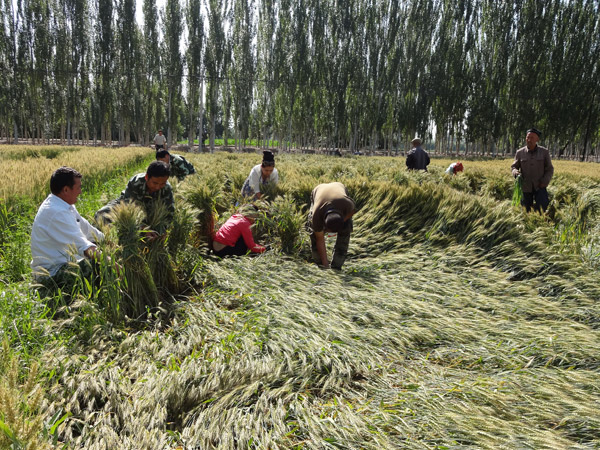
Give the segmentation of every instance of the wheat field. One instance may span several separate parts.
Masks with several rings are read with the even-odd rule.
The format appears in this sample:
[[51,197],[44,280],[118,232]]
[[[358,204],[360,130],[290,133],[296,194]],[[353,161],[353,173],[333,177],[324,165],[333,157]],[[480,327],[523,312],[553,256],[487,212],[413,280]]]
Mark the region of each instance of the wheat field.
[[[106,295],[82,290],[76,300],[51,318],[33,312],[40,304],[26,283],[5,283],[4,298],[30,312],[19,341],[2,320],[5,344],[0,362],[0,446],[19,444],[33,448],[139,449],[294,449],[595,448],[600,446],[599,307],[599,232],[600,182],[596,165],[555,161],[555,176],[549,188],[552,203],[547,215],[527,214],[510,203],[513,185],[509,161],[465,161],[465,172],[452,178],[442,173],[451,161],[434,159],[428,173],[406,172],[403,158],[333,157],[314,155],[275,155],[281,183],[260,206],[269,218],[256,224],[255,234],[272,249],[257,257],[218,259],[208,253],[193,224],[211,210],[220,224],[234,211],[241,186],[252,166],[261,162],[258,154],[185,154],[198,173],[174,185],[178,209],[177,228],[188,231],[170,235],[177,250],[169,250],[182,285],[180,292],[162,296],[162,305],[137,322],[107,313]],[[292,246],[281,225],[303,223],[312,189],[317,183],[343,181],[357,205],[348,258],[341,272],[321,269],[311,262],[309,243],[303,227],[297,225]],[[27,354],[23,336],[42,342]],[[107,252],[120,247],[117,238],[108,234]],[[92,216],[85,203],[79,212]]]

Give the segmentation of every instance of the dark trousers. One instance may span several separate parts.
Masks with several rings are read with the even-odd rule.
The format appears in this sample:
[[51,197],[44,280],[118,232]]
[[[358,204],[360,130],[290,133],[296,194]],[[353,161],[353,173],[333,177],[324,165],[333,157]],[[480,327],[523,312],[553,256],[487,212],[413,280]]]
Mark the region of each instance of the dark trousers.
[[81,279],[87,279],[92,286],[95,283],[99,270],[95,261],[85,258],[77,263],[68,263],[62,266],[54,276],[44,276],[38,279],[36,287],[41,297],[51,297],[56,295],[60,290],[65,298],[70,299],[76,286]]
[[164,149],[164,145],[155,145],[156,151],[158,151],[162,149]]
[[217,251],[214,251],[215,255],[220,257],[231,256],[239,256],[246,255],[249,250],[244,241],[243,237],[240,237],[234,246],[227,246],[221,250]]
[[549,200],[547,190],[546,188],[541,188],[537,190],[530,193],[523,192],[523,195],[521,204],[525,207],[527,212],[531,212],[532,207],[535,212],[540,212],[540,209],[545,212],[549,204]]
[[[347,256],[351,233],[353,229],[353,223],[351,218],[344,223],[344,227],[337,233],[336,241],[331,262],[331,268],[340,269],[344,263]],[[318,264],[322,264],[316,246],[316,239],[313,232],[310,233],[312,254],[313,260]]]

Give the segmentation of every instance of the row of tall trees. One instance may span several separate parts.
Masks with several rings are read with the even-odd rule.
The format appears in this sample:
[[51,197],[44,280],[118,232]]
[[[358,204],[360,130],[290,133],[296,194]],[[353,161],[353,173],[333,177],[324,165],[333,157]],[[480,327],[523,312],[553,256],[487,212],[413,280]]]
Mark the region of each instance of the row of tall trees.
[[439,152],[511,152],[522,143],[525,130],[533,125],[545,131],[543,141],[557,154],[585,156],[596,151],[600,137],[600,0],[197,0],[167,0],[158,8],[155,0],[143,0],[143,23],[136,22],[136,0],[0,0],[0,132],[16,143],[20,139],[138,143],[147,144],[157,127],[164,128],[170,142],[187,137],[190,144],[206,129],[212,143],[218,135],[235,139],[240,147],[250,137],[267,147],[274,139],[282,149],[300,147],[402,150],[415,134],[434,142]]

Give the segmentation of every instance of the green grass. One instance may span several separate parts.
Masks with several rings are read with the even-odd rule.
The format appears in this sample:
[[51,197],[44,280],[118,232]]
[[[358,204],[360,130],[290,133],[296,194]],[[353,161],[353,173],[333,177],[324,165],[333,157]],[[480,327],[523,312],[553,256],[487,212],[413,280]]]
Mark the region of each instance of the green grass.
[[[179,220],[186,231],[177,235],[176,268],[189,284],[185,296],[175,296],[167,312],[151,314],[142,325],[109,323],[102,303],[82,297],[65,316],[48,320],[23,283],[7,284],[0,305],[0,330],[22,362],[20,372],[24,384],[27,366],[34,361],[40,365],[39,383],[45,407],[26,420],[66,418],[51,434],[41,426],[38,435],[73,448],[373,448],[594,448],[600,445],[600,419],[596,411],[600,400],[598,248],[600,186],[592,178],[565,176],[559,171],[550,186],[551,210],[545,218],[511,206],[513,180],[508,170],[501,176],[495,166],[480,165],[471,173],[446,178],[440,165],[425,173],[406,172],[399,158],[332,158],[302,155],[279,155],[276,163],[280,173],[279,198],[262,206],[274,214],[261,225],[261,241],[274,249],[256,258],[213,259],[200,247],[179,246],[193,232],[188,222],[206,209],[220,214],[221,222],[233,208],[241,183],[256,162],[256,155],[189,155],[198,173],[175,187],[179,202],[191,201],[198,210],[187,210]],[[343,181],[358,206],[347,262],[341,272],[322,270],[309,261],[309,245],[301,219],[317,182]],[[79,209],[88,215],[101,203],[101,189],[91,191]],[[107,186],[116,192],[127,176]],[[15,396],[28,391],[17,387]]]

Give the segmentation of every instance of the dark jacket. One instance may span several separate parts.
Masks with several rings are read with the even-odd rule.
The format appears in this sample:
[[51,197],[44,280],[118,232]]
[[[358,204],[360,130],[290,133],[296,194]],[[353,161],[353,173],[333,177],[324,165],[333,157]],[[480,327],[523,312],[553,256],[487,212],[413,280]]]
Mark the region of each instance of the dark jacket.
[[427,167],[430,162],[429,154],[419,146],[414,148],[408,152],[406,160],[406,165],[409,170],[423,170],[427,171]]

